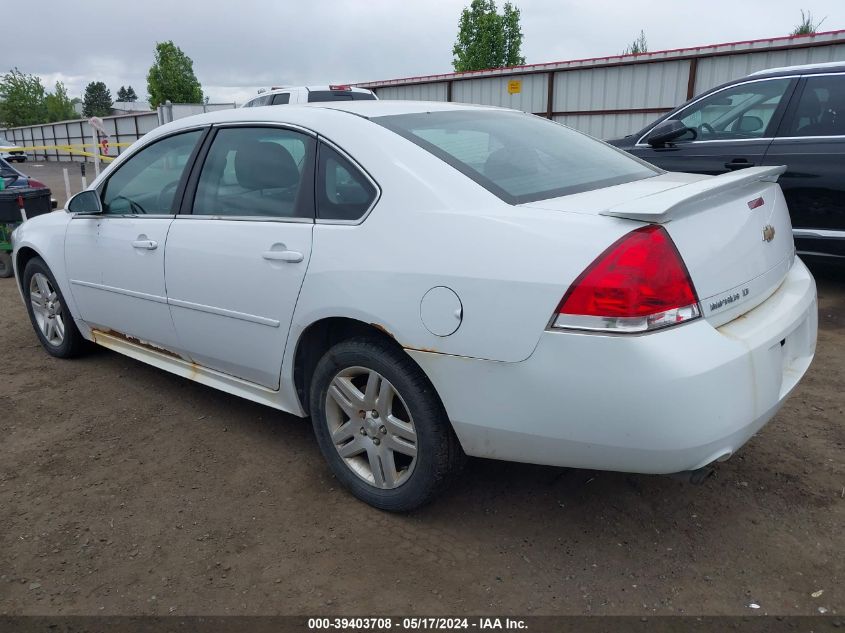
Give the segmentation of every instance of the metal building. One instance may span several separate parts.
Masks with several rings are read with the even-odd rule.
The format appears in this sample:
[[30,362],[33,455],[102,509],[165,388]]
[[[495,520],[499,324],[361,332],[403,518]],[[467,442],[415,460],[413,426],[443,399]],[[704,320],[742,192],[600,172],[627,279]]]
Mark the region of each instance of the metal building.
[[461,102],[511,107],[553,119],[600,138],[614,138],[637,131],[654,119],[690,98],[720,84],[763,69],[802,64],[845,60],[845,29],[812,35],[781,37],[627,55],[525,65],[511,68],[433,75],[360,83],[356,85],[374,90],[381,99],[402,99]]

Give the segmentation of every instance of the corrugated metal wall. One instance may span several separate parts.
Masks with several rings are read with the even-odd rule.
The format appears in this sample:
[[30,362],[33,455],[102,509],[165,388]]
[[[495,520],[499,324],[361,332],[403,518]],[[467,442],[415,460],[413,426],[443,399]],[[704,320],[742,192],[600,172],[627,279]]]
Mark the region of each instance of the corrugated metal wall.
[[[534,74],[520,77],[500,77],[454,81],[452,88],[452,101],[464,103],[478,103],[489,105],[508,107],[523,110],[527,112],[540,112],[546,110],[548,78],[548,74]],[[508,82],[515,79],[521,80],[521,92],[514,94],[508,94]]]
[[418,100],[425,101],[447,101],[447,84],[444,82],[434,82],[436,83],[414,84],[405,86],[389,87],[384,87],[378,91],[379,98],[384,99]]
[[[845,60],[845,30],[804,37],[787,37],[625,56],[524,66],[516,69],[495,69],[473,73],[471,78],[461,73],[357,84],[375,90],[380,98],[463,102],[509,107],[549,117],[600,138],[613,138],[636,132],[661,115],[694,96],[728,81],[763,69],[792,65]],[[515,80],[522,82],[517,94],[509,94],[508,83]],[[548,99],[549,73],[552,73],[553,99]]]
[[561,123],[600,139],[606,139],[619,138],[641,129],[656,118],[656,114],[640,113],[620,113],[614,114],[596,115],[592,114],[572,115],[561,115],[553,116],[553,120]]
[[[582,111],[655,108],[671,108],[685,100],[690,61],[667,62],[608,67],[555,73],[554,92],[554,111],[578,112]],[[545,111],[545,106],[534,112]]]
[[698,94],[724,83],[761,70],[786,66],[839,61],[845,60],[845,43],[821,47],[750,53],[701,59],[698,64],[695,85],[695,93]]

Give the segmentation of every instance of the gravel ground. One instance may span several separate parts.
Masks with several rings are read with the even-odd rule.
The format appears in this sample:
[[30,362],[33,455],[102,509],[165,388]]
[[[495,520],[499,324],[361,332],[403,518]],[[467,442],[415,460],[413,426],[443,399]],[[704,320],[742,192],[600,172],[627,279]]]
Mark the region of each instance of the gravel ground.
[[[845,611],[845,431],[845,273],[833,270],[819,277],[820,319],[818,354],[807,376],[774,421],[700,487],[663,477],[551,468],[474,459],[460,482],[435,504],[407,516],[386,515],[361,504],[339,488],[321,459],[308,422],[198,385],[102,349],[73,362],[54,359],[41,351],[12,280],[0,278],[0,509],[0,614],[499,614],[808,614]],[[33,176],[44,179],[45,168],[26,167]]]

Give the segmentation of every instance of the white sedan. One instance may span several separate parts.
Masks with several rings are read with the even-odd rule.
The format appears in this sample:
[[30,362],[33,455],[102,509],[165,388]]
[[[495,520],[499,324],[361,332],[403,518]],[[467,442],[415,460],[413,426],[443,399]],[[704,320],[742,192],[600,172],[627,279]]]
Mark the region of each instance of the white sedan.
[[815,281],[795,253],[787,208],[777,182],[781,167],[752,168],[717,177],[667,173],[567,127],[521,112],[444,103],[361,101],[230,110],[183,119],[156,129],[120,157],[61,212],[25,222],[13,236],[16,278],[38,338],[50,354],[71,358],[92,342],[192,380],[303,417],[310,415],[320,448],[334,474],[354,495],[381,509],[409,510],[433,498],[458,472],[465,455],[561,466],[649,473],[695,473],[731,456],[776,413],[814,358],[817,324]]

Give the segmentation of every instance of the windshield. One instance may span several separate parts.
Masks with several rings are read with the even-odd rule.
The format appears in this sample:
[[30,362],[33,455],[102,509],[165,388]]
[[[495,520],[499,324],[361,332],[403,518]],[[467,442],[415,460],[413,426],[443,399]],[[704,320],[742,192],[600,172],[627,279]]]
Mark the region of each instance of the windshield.
[[377,117],[371,120],[406,138],[445,161],[509,204],[518,204],[592,190],[642,179],[662,173],[657,168],[579,132],[539,117],[518,112],[497,110],[452,110]]

